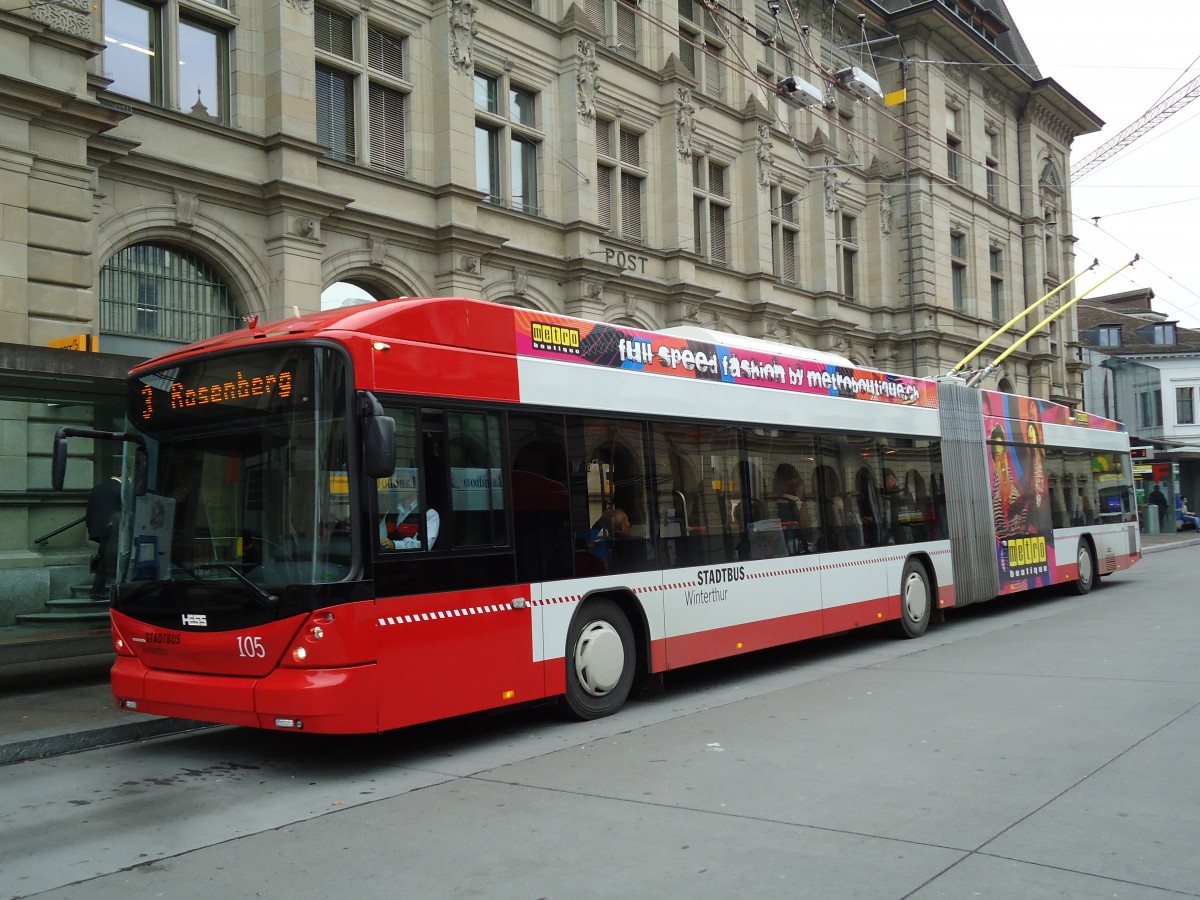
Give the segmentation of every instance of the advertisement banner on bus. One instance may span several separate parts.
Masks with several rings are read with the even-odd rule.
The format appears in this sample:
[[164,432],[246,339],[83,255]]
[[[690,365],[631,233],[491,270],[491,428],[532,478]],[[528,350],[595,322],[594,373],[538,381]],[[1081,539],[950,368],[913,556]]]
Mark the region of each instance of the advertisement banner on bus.
[[1055,552],[1048,480],[1046,475],[1043,430],[1043,411],[1062,408],[1036,399],[988,392],[983,397],[985,427],[988,438],[988,458],[993,516],[995,526],[1001,593],[1010,593],[1051,584],[1055,563]]
[[517,310],[517,352],[524,356],[653,374],[717,381],[795,392],[931,408],[937,408],[936,384],[928,380],[884,373],[875,370],[810,361],[760,350],[742,349],[681,337],[657,334],[627,327],[587,322],[530,311]]

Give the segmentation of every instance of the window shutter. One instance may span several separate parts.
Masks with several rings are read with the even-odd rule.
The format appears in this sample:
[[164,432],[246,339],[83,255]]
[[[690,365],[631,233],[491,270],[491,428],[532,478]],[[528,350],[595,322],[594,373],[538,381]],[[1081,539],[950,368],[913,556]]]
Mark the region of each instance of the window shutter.
[[405,175],[405,146],[406,94],[372,83],[370,87],[370,161],[372,166],[400,175]]
[[613,168],[606,166],[598,166],[597,177],[598,225],[607,230],[611,230],[611,183]]
[[368,66],[373,69],[397,78],[404,78],[404,39],[372,28],[368,32]]
[[317,7],[314,13],[314,32],[315,46],[319,49],[349,59],[353,59],[353,27],[351,17],[333,11],[322,7]]
[[710,96],[718,99],[722,98],[722,81],[723,69],[721,52],[719,48],[708,45],[704,53],[705,70],[704,77],[704,92]]
[[611,121],[597,117],[596,122],[596,145],[598,155],[612,158],[610,135],[611,125]]
[[584,7],[584,12],[587,19],[601,32],[607,35],[605,24],[605,0],[585,0]]
[[725,179],[726,168],[722,166],[709,163],[709,179],[708,186],[709,192],[715,195],[723,197],[727,197]]
[[782,242],[782,279],[788,283],[795,283],[797,279],[796,274],[797,233],[788,229],[783,229]]
[[692,42],[694,36],[686,31],[680,31],[680,62],[688,72],[694,76],[697,75],[696,55],[698,51]]
[[640,134],[622,129],[620,133],[620,159],[623,164],[640,167]]
[[616,0],[616,34],[618,46],[618,53],[627,58],[636,59],[637,51],[636,15],[633,8],[628,4],[627,0]]
[[713,262],[723,264],[727,262],[726,247],[726,233],[727,211],[725,207],[714,203],[709,206],[710,218],[710,257]]
[[329,148],[328,156],[353,163],[356,151],[353,92],[354,76],[318,65],[316,72],[317,114],[317,141]]
[[643,179],[633,175],[622,173],[621,183],[622,236],[628,240],[639,241],[643,240],[642,225],[642,203],[641,199]]
[[702,256],[706,251],[705,244],[705,231],[706,201],[701,197],[694,197],[693,204],[693,251]]

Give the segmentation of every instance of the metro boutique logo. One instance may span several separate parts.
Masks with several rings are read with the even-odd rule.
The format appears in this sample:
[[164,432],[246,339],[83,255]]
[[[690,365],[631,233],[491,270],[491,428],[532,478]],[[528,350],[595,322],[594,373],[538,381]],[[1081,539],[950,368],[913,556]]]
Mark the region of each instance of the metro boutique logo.
[[1002,564],[1009,577],[1022,578],[1049,573],[1047,545],[1045,536],[1005,539],[1002,544]]
[[580,355],[581,334],[579,329],[573,327],[553,325],[537,322],[531,322],[531,337],[534,348],[539,350],[572,354]]

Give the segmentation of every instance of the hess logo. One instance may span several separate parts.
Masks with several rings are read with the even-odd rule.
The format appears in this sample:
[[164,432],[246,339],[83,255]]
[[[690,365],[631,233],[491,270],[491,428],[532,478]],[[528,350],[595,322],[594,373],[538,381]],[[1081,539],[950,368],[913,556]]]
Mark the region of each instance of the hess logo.
[[199,627],[207,627],[207,616],[204,614],[182,614],[182,623],[184,626]]

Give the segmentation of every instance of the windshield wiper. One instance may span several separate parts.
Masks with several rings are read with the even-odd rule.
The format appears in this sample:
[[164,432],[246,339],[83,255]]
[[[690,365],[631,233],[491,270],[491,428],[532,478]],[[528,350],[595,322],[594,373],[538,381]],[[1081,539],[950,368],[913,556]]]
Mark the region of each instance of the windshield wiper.
[[227,564],[226,567],[230,573],[249,589],[253,598],[268,611],[275,612],[279,605],[280,600],[278,596],[270,593],[244,575],[232,565]]

